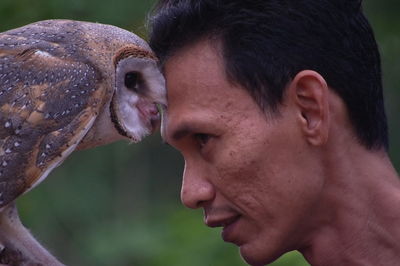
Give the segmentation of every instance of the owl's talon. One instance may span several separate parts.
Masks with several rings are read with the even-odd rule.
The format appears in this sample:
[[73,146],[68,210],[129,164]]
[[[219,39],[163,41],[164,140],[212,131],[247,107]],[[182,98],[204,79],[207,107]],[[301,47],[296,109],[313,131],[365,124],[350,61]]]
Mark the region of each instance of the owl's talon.
[[52,266],[59,266],[63,265],[35,240],[28,230],[24,227],[20,221],[17,209],[14,202],[0,209],[0,244],[2,248],[0,252],[0,264],[5,264],[23,266],[37,266],[41,265]]

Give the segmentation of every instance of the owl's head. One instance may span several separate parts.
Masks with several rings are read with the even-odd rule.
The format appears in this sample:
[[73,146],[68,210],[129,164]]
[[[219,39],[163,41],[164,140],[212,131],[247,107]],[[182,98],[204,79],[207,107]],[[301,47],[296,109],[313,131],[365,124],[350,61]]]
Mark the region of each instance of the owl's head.
[[108,103],[104,105],[92,128],[85,137],[78,148],[85,149],[110,143],[123,138],[128,139],[132,142],[138,142],[148,135],[155,131],[160,125],[161,115],[158,108],[165,108],[167,104],[165,82],[164,78],[160,71],[157,59],[148,47],[131,45],[123,48],[117,52],[113,60],[114,62],[114,82],[112,90],[112,95]]
[[115,58],[116,73],[115,74],[115,91],[110,104],[110,114],[115,127],[121,135],[125,136],[135,142],[139,141],[145,136],[150,134],[159,124],[160,116],[157,105],[166,105],[165,81],[158,67],[156,58],[151,52],[132,46],[127,47],[120,51]]

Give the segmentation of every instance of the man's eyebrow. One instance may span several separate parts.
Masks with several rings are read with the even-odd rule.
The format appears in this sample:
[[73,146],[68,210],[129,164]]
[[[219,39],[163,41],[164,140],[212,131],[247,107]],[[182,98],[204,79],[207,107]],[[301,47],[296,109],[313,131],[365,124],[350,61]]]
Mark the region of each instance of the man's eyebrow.
[[194,131],[193,127],[190,125],[186,123],[184,123],[177,127],[173,132],[171,136],[172,140],[177,141],[185,137],[190,134],[190,133]]
[[176,126],[177,127],[171,130],[171,133],[168,137],[167,135],[167,140],[170,139],[173,141],[178,141],[190,134],[203,130],[201,125],[197,125],[197,123],[193,123],[190,121],[185,121],[187,122],[183,122]]
[[167,144],[171,144],[167,142],[170,141],[178,141],[187,136],[194,133],[204,133],[205,127],[204,127],[202,122],[189,120],[191,121],[183,121],[173,128],[168,128],[172,130],[167,130],[171,133],[167,134],[164,134],[163,143]]

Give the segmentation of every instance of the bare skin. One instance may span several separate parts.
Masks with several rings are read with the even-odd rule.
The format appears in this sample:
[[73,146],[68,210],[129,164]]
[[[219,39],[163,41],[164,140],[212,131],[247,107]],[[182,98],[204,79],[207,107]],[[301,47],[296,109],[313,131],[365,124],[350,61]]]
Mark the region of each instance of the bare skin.
[[211,227],[223,227],[222,238],[239,246],[242,257],[251,265],[263,265],[271,262],[290,250],[299,250],[312,265],[395,265],[400,259],[400,212],[398,207],[400,202],[400,184],[398,176],[384,150],[368,150],[360,144],[354,134],[345,106],[340,98],[330,90],[324,79],[319,73],[307,70],[299,72],[287,87],[283,102],[279,109],[279,115],[272,115],[262,110],[244,88],[227,81],[218,45],[211,45],[209,41],[202,40],[177,52],[166,61],[165,68],[169,104],[165,129],[163,135],[167,142],[179,150],[184,155],[185,165],[181,194],[182,202],[189,208],[204,208],[204,222]]

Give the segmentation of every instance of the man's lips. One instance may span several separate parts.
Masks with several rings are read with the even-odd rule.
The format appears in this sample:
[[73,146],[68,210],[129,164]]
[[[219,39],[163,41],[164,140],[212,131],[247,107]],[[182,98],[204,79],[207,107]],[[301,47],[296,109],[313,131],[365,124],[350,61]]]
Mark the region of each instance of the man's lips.
[[239,218],[239,215],[235,215],[231,216],[222,218],[216,217],[217,218],[210,217],[206,217],[205,222],[209,227],[224,227],[229,225],[235,221]]
[[234,216],[230,216],[221,218],[215,217],[217,218],[210,217],[206,217],[206,222],[207,226],[212,227],[223,227],[222,233],[222,237],[224,241],[234,243],[238,245],[240,245],[234,237],[234,232],[237,224],[241,216],[239,215],[232,215]]

